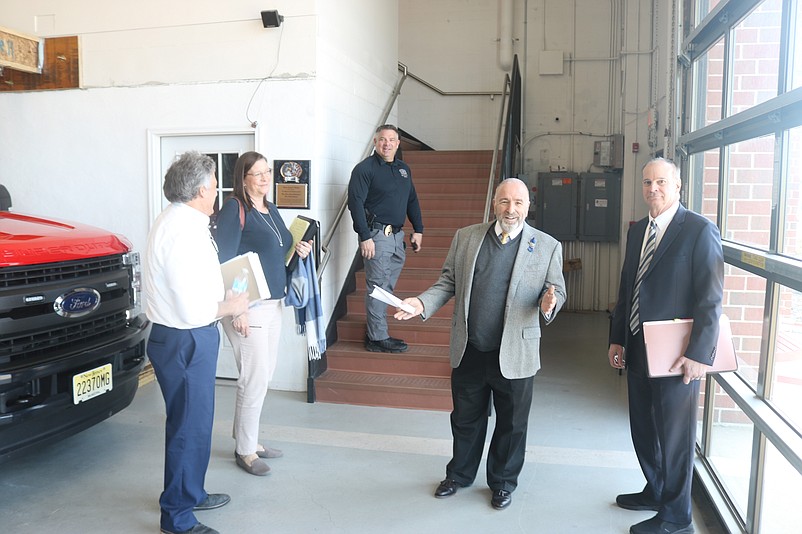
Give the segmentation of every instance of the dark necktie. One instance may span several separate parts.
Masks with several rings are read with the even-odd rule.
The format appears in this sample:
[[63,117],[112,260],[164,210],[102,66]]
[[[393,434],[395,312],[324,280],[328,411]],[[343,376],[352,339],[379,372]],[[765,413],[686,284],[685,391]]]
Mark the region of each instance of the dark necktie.
[[653,219],[650,223],[648,238],[642,254],[635,281],[630,318],[630,328],[633,334],[637,334],[640,329],[639,306],[639,292],[643,277],[649,266],[654,255],[656,247],[656,232],[657,228]]

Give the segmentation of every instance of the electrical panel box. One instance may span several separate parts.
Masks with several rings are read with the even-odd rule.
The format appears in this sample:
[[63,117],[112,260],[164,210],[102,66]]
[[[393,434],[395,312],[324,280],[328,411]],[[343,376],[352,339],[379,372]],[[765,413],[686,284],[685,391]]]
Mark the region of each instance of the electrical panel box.
[[581,173],[579,177],[580,191],[578,237],[580,241],[613,242],[619,242],[621,214],[620,210],[621,186],[621,173]]
[[549,173],[538,173],[537,205],[536,216],[536,227],[560,241],[577,240],[577,225],[578,177],[576,173],[567,172]]
[[621,211],[621,173],[595,173],[547,172],[538,174],[538,183],[536,199],[536,227],[561,241],[619,242]]
[[607,167],[613,169],[623,169],[624,159],[624,154],[623,135],[613,135],[606,140],[594,141],[594,154],[593,165],[599,167]]

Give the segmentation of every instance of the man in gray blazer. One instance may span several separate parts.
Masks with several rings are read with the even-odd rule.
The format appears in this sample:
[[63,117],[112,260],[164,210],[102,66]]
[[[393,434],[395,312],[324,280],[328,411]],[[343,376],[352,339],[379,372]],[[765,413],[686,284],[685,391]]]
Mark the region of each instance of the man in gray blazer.
[[487,483],[492,491],[491,506],[500,510],[509,506],[524,461],[528,420],[533,394],[533,377],[540,367],[539,351],[541,332],[539,315],[543,315],[546,325],[552,321],[565,301],[561,245],[557,240],[525,223],[529,202],[528,187],[520,179],[507,179],[498,186],[493,201],[496,222],[477,224],[458,230],[453,240],[439,280],[421,295],[403,301],[414,308],[414,313],[399,310],[394,316],[398,319],[407,319],[419,315],[425,320],[430,317],[454,295],[456,302],[450,339],[451,383],[454,409],[451,414],[453,456],[446,468],[446,477],[435,490],[435,497],[449,497],[473,483],[481,460],[487,430],[488,410],[491,394],[496,412],[496,425],[490,445],[487,463]]

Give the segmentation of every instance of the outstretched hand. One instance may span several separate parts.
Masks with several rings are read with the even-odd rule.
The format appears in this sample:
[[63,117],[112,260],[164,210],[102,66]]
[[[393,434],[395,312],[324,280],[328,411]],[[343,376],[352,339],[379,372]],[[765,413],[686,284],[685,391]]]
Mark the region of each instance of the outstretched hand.
[[557,302],[557,297],[555,293],[555,289],[554,285],[549,285],[548,290],[544,294],[541,300],[541,310],[544,315],[547,315],[553,311],[556,306]]
[[420,315],[424,311],[424,307],[421,301],[416,297],[411,297],[403,300],[403,304],[406,304],[414,308],[414,313],[407,312],[398,308],[393,317],[399,320],[407,320],[413,317]]

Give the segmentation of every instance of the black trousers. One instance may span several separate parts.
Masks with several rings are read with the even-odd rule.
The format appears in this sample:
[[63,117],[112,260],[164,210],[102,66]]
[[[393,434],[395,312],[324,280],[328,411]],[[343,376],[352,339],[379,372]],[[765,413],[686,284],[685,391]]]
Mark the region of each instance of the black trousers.
[[493,490],[515,491],[524,462],[528,421],[533,395],[533,377],[518,379],[508,379],[502,376],[499,365],[499,351],[480,352],[469,344],[459,367],[452,370],[451,383],[454,409],[451,414],[451,424],[453,439],[453,456],[446,469],[446,476],[464,486],[472,484],[476,476],[483,452],[488,423],[488,411],[491,394],[496,415],[496,423],[489,449],[487,463],[487,484]]
[[691,523],[691,493],[694,451],[697,425],[697,410],[700,386],[699,380],[684,385],[681,377],[649,378],[646,370],[645,349],[641,332],[631,340],[627,358],[628,370],[627,376],[631,434],[636,455],[647,483],[644,490],[660,503],[658,515],[663,520],[679,523]]

